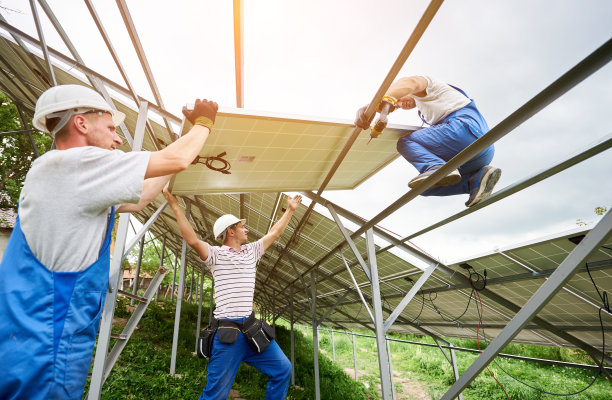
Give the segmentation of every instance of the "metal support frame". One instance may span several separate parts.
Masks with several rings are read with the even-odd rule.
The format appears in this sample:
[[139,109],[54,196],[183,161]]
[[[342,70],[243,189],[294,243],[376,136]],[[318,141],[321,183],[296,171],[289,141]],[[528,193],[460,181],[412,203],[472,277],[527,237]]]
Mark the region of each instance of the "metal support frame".
[[47,68],[47,71],[53,86],[57,86],[57,83],[52,64],[50,59],[49,54],[43,32],[37,8],[34,0],[30,0],[30,5],[32,12],[37,31],[40,41]]
[[579,265],[583,263],[606,239],[612,230],[612,212],[608,212],[604,217],[585,237],[557,268],[555,272],[542,285],[524,306],[520,310],[510,322],[496,337],[460,378],[443,396],[441,400],[449,400],[457,396],[494,358],[549,301],[574,274]]
[[35,158],[39,158],[40,154],[33,137],[32,134],[32,129],[28,129],[29,125],[26,118],[20,105],[22,103],[19,102],[15,103],[15,104],[18,111],[23,128],[27,131],[27,134],[31,145],[35,154]]
[[[160,258],[160,268],[164,266],[165,249],[166,245],[166,236],[163,237],[161,253]],[[156,301],[159,301],[159,295],[160,291],[159,289],[156,293]]]
[[393,371],[392,358],[390,345],[390,341],[388,341],[385,337],[387,355],[389,362],[389,370],[391,385],[391,390],[392,400],[395,400],[396,396],[395,395],[395,388],[393,376]]
[[[121,279],[122,264],[129,225],[130,213],[121,213],[117,230],[116,235],[115,245],[110,265],[109,284],[109,293],[107,293],[102,312],[97,344],[88,397],[89,400],[97,400],[100,398],[103,381],[104,367],[109,345],[117,293]],[[144,129],[136,129],[135,134],[135,138],[141,138],[135,142],[142,144],[142,138],[144,134]],[[134,146],[131,151],[140,151],[141,147]],[[139,115],[138,121],[146,117],[146,115]],[[148,229],[151,225],[145,224],[144,228]],[[142,230],[142,237],[147,232]],[[137,127],[143,125],[137,123]]]
[[[342,253],[340,253],[343,261],[354,285],[357,292],[360,298],[368,313],[373,324],[375,324],[374,316],[373,315],[368,304],[365,299],[362,292],[351,271],[347,261]],[[345,293],[349,293],[348,289]]]
[[383,320],[381,296],[378,278],[378,270],[375,251],[375,247],[372,228],[366,231],[366,236],[368,255],[368,261],[370,265],[372,288],[372,294],[375,323],[375,329],[377,346],[382,396],[383,400],[391,400],[391,395],[389,368],[385,341],[385,334],[383,324]]
[[353,350],[354,369],[354,373],[355,381],[358,381],[358,375],[357,360],[356,345],[355,340],[355,336],[351,331],[351,335]]
[[[179,276],[179,287],[177,296],[174,328],[170,370],[171,375],[175,375],[176,365],[176,358],[178,345],[178,341],[180,321],[180,317],[185,281],[186,258],[187,250],[187,242],[183,239],[182,243],[181,258],[181,262]],[[190,217],[190,202],[186,203],[185,215],[188,220]]]
[[243,47],[244,27],[244,0],[233,0],[233,15],[234,37],[235,66],[236,86],[236,102],[237,108],[243,108],[244,104],[244,51]]
[[199,283],[198,310],[196,330],[196,339],[195,350],[197,354],[197,345],[201,328],[201,318],[202,306],[203,290],[204,270],[204,266],[205,265],[201,264],[201,270],[199,276]]
[[[151,69],[145,54],[144,49],[138,35],[125,0],[116,0],[119,10],[127,30],[144,72],[146,78],[157,103],[161,108],[165,108],[159,90],[157,86]],[[173,133],[168,120],[166,116],[162,116],[166,127],[170,137],[172,137]]]
[[[135,274],[134,276],[132,292],[135,296],[137,295],[139,280],[139,276],[142,259],[143,252],[144,248],[144,243],[145,235],[143,235],[140,241],[139,251],[138,256]],[[136,300],[132,299],[131,300],[131,305],[133,306]]]
[[[47,3],[46,0],[38,0],[38,2],[45,12],[47,16],[60,36],[66,46],[77,61],[84,64],[84,60],[80,56],[78,52],[56,17],[51,8]],[[87,77],[92,86],[99,92],[100,92],[110,106],[116,109],[114,103],[105,87],[98,78],[95,77],[90,74],[86,74]],[[120,127],[121,131],[131,147],[133,146],[133,139],[124,122],[121,122]]]
[[161,266],[152,280],[143,297],[144,297],[145,301],[139,303],[133,312],[125,326],[117,341],[110,352],[105,361],[104,372],[102,379],[102,383],[105,381],[126,345],[153,298],[159,290],[162,281],[168,271],[168,268]]
[[359,263],[367,277],[371,282],[371,272],[368,268],[362,256],[358,250],[354,242],[348,233],[348,232],[342,223],[339,217],[334,208],[331,204],[328,204],[327,207],[331,214],[338,227],[345,239],[348,245],[352,251]]
[[173,268],[173,277],[171,289],[171,300],[174,300],[174,295],[176,283],[176,278],[177,266],[179,261],[179,257],[175,257],[175,260]]
[[421,276],[402,300],[398,305],[393,312],[387,319],[384,324],[384,332],[386,333],[408,304],[421,288],[434,271],[435,271],[439,264],[436,263],[431,265],[427,270],[425,270]]
[[312,300],[311,304],[312,320],[313,346],[314,368],[315,399],[316,400],[320,400],[320,388],[319,365],[318,354],[319,350],[318,335],[318,331],[316,311],[316,280],[315,271],[311,271],[311,280]]
[[295,387],[295,365],[294,342],[294,318],[293,295],[293,287],[290,290],[290,350],[291,372],[291,385]]
[[164,210],[168,203],[165,200],[164,202],[147,221],[143,226],[140,231],[139,230],[127,245],[126,244],[125,250],[122,256],[122,260],[126,258],[138,242],[143,238],[145,234],[157,220]]

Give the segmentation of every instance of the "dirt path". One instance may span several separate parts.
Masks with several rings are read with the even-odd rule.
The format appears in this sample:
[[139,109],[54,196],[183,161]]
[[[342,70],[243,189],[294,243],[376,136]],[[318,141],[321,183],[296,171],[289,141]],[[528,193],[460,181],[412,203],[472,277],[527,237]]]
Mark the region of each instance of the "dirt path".
[[[396,373],[394,374],[395,394],[395,400],[431,400],[431,397],[427,394],[426,383],[412,378],[413,377],[402,377]],[[361,378],[367,375],[366,371],[362,370],[357,371],[358,380],[362,382],[368,386],[368,382]],[[351,377],[354,378],[355,374],[354,369],[345,367],[344,372]],[[380,393],[380,385],[378,385],[378,389]]]

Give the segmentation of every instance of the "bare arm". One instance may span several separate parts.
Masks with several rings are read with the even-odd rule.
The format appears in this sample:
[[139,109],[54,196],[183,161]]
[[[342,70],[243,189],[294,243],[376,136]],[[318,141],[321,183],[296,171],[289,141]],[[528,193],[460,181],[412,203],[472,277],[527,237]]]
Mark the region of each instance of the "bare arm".
[[118,208],[118,212],[122,213],[125,212],[138,212],[145,208],[150,202],[154,200],[168,182],[172,175],[168,175],[159,177],[146,179],[144,180],[141,195],[139,202],[135,204],[129,203],[124,203]]
[[182,235],[189,246],[195,250],[202,260],[208,259],[208,246],[204,241],[200,240],[182,210],[175,196],[170,193],[167,188],[164,188],[163,193],[172,209],[176,217]]
[[297,208],[300,203],[302,198],[301,195],[296,195],[296,196],[288,198],[288,202],[286,211],[276,224],[274,224],[268,233],[262,238],[263,242],[264,250],[266,250],[271,246],[273,242],[281,236],[285,230],[294,212]]
[[426,89],[428,85],[427,81],[424,77],[420,76],[413,76],[401,78],[394,82],[389,88],[386,94],[395,98],[399,99],[407,95],[414,95],[418,97],[422,97],[426,95]]
[[[194,125],[190,131],[164,149],[152,153],[149,162],[145,175],[145,178],[157,177],[176,173],[181,171],[187,169],[201,150],[210,133],[210,127],[213,126],[218,107],[217,103],[212,101],[196,99],[194,107],[192,111],[183,108],[183,113],[188,120]],[[197,121],[201,119],[207,120],[207,126]]]
[[145,178],[158,177],[166,175],[178,173],[188,168],[191,163],[199,153],[209,135],[210,130],[203,126],[195,125],[187,134],[160,151],[152,152],[147,169],[145,174]]

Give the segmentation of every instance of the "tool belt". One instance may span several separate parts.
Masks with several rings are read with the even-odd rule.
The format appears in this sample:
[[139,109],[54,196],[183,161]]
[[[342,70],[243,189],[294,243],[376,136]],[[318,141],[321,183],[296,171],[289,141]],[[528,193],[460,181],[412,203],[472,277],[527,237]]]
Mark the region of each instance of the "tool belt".
[[219,342],[225,344],[234,344],[239,336],[240,332],[244,334],[250,346],[258,353],[263,352],[275,337],[273,328],[268,324],[255,318],[254,313],[251,313],[247,319],[242,323],[229,320],[218,320],[213,317],[209,327],[204,330],[198,340],[198,356],[202,358],[209,358],[212,350],[212,343],[216,332]]

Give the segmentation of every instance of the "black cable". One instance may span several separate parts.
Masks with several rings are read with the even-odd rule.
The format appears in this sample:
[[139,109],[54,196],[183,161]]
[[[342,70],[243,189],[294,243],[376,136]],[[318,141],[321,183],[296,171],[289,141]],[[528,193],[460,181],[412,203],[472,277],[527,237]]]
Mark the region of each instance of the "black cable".
[[[472,286],[472,290],[469,296],[469,299],[465,309],[460,315],[455,318],[451,319],[444,317],[433,301],[438,297],[436,292],[432,292],[436,295],[432,300],[431,294],[433,293],[429,293],[429,300],[437,313],[441,316],[442,319],[448,322],[457,322],[461,317],[465,315],[469,308],[470,303],[473,297],[474,291],[479,291],[483,290],[486,286],[486,275],[487,277],[486,268],[484,271],[484,276],[474,270],[471,266],[468,270],[469,274],[468,280],[471,286]],[[475,275],[477,279],[475,281],[471,278]]]
[[[199,163],[204,165],[210,169],[216,171],[220,172],[224,174],[231,174],[230,170],[231,166],[229,162],[222,158],[228,153],[223,152],[215,156],[197,156],[191,164],[195,164]],[[213,162],[219,162],[224,165],[221,167],[217,167],[213,165]]]
[[[566,397],[575,395],[583,392],[590,388],[602,373],[603,371],[603,366],[605,355],[605,331],[601,314],[603,309],[610,312],[610,308],[607,294],[604,290],[602,295],[599,291],[598,287],[592,277],[587,263],[585,263],[588,274],[598,294],[604,305],[605,306],[599,308],[598,314],[602,336],[602,354],[600,363],[598,365],[599,367],[598,372],[591,382],[584,388],[578,391],[570,393],[555,393],[546,391],[522,381],[511,374],[507,371],[493,358],[493,362],[507,375],[514,380],[526,386],[542,393],[560,397]],[[483,335],[484,341],[486,341],[486,337],[484,333],[484,327],[483,330]],[[480,309],[477,308],[478,313],[480,318]]]
[[424,308],[425,298],[424,300],[424,295],[423,291],[420,291],[422,296],[421,305],[421,309],[416,317],[407,323],[411,324],[418,320],[418,319],[422,313]]

